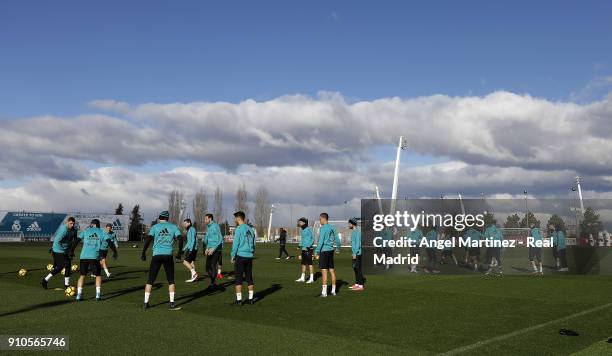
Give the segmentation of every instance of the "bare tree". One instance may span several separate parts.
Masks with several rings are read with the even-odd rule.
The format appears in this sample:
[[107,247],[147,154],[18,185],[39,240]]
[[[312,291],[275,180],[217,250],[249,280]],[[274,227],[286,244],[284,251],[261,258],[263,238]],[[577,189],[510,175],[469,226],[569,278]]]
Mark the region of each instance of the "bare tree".
[[222,203],[223,198],[222,197],[222,192],[221,190],[218,186],[215,191],[214,202],[214,216],[218,223],[221,224],[224,220],[223,216]]
[[208,199],[206,191],[202,187],[195,195],[192,206],[193,210],[194,220],[197,228],[201,231],[205,231],[204,216],[207,211],[208,207]]
[[245,184],[242,184],[238,189],[236,193],[235,206],[235,211],[243,211],[248,218],[247,190]]
[[169,200],[168,211],[170,215],[169,221],[175,224],[180,225],[180,221],[182,216],[182,210],[184,207],[184,197],[183,193],[179,190],[175,190],[171,191],[169,195]]
[[270,212],[270,205],[268,196],[268,192],[266,188],[260,185],[256,193],[255,203],[254,218],[254,223],[257,229],[258,236],[263,236],[265,231]]

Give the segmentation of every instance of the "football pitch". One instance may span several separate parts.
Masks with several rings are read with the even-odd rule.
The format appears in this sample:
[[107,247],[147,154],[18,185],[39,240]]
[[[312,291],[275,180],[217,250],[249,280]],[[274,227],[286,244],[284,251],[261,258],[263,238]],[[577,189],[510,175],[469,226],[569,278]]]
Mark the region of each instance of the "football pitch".
[[[233,283],[227,276],[221,281],[226,289],[207,294],[203,290],[209,282],[185,283],[188,273],[181,264],[176,264],[177,302],[183,310],[171,311],[167,308],[168,296],[164,272],[160,273],[151,298],[152,309],[142,311],[143,289],[150,259],[146,263],[139,260],[141,248],[130,248],[128,243],[121,243],[119,260],[110,260],[109,266],[115,278],[105,280],[102,287],[103,301],[95,301],[93,279],[88,277],[84,292],[85,301],[78,303],[54,288],[64,286],[61,274],[50,280],[48,291],[41,288],[40,279],[47,273],[46,266],[50,261],[49,244],[0,244],[0,335],[68,335],[71,354],[324,354],[455,354],[612,354],[612,344],[605,342],[612,334],[612,277],[559,275],[486,277],[480,274],[446,275],[367,275],[366,291],[354,293],[347,288],[354,282],[349,249],[336,256],[337,275],[342,284],[336,297],[314,298],[320,291],[320,281],[310,285],[293,282],[299,275],[299,260],[276,260],[277,245],[258,244],[254,264],[255,291],[260,300],[256,305],[230,306],[234,300]],[[580,336],[559,336],[559,328],[575,329]],[[224,272],[232,271],[226,246],[224,257]],[[198,255],[198,273],[203,274],[203,258]],[[20,267],[30,271],[25,278],[18,277]],[[75,286],[77,277],[74,273],[71,284]],[[289,252],[297,252],[294,246],[288,246]]]

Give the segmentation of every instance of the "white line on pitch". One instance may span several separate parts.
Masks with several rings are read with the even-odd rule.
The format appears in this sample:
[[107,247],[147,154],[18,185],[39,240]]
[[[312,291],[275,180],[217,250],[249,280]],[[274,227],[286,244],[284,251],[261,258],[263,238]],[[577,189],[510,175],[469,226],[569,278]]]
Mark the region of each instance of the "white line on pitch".
[[516,331],[498,336],[461,347],[439,354],[442,355],[454,355],[469,351],[483,346],[489,344],[507,339],[532,331],[555,324],[561,322],[595,312],[606,308],[612,306],[612,303],[608,303],[591,309],[586,310],[564,317],[526,328],[517,330]]

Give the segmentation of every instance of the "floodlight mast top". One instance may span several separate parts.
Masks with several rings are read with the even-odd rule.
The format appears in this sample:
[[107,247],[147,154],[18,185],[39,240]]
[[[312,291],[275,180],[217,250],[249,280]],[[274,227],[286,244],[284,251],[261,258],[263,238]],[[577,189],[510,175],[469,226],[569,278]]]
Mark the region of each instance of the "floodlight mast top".
[[584,207],[583,198],[582,194],[580,181],[581,177],[580,176],[576,176],[575,178],[578,191],[579,199],[580,202],[581,214],[585,215],[584,214]]
[[399,170],[401,155],[401,151],[407,149],[407,145],[405,141],[403,136],[400,136],[398,145],[397,149],[395,167],[394,172],[393,185],[391,199],[391,205],[390,214],[394,214],[396,206],[395,200],[397,199],[398,181]]

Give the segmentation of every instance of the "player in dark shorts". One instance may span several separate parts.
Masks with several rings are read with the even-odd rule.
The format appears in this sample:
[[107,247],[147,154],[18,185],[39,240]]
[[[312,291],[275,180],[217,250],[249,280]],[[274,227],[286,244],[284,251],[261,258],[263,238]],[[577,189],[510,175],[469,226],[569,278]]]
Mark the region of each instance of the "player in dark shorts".
[[144,307],[145,310],[150,307],[149,302],[152,287],[157,277],[159,270],[163,265],[169,286],[170,310],[177,310],[181,308],[175,305],[175,288],[173,250],[174,241],[181,237],[181,230],[175,225],[168,222],[169,216],[169,211],[162,211],[159,215],[159,222],[150,228],[141,256],[141,260],[146,262],[146,252],[150,244],[153,243],[153,255],[151,261],[148,279],[145,286]]
[[50,251],[53,258],[53,267],[48,275],[42,279],[41,284],[44,289],[48,289],[48,281],[63,270],[65,274],[64,281],[64,288],[68,287],[70,283],[72,254],[71,253],[71,247],[76,239],[76,230],[74,217],[68,217],[65,223],[60,226],[54,236],[53,245]]
[[85,276],[89,273],[95,276],[96,296],[96,300],[101,301],[101,277],[100,252],[102,243],[106,243],[113,252],[113,258],[117,258],[117,252],[114,244],[108,242],[111,238],[107,233],[100,228],[100,221],[97,219],[93,219],[90,224],[90,227],[80,233],[77,238],[72,247],[72,254],[81,240],[83,241],[83,247],[80,254],[80,275],[77,286],[77,295],[76,300],[81,302]]
[[192,219],[184,219],[183,225],[186,230],[186,242],[184,248],[185,255],[183,263],[185,267],[189,270],[191,274],[191,278],[186,280],[185,283],[190,283],[196,281],[198,277],[195,267],[195,263],[197,255],[197,234],[196,229],[191,220]]
[[321,223],[318,242],[314,252],[315,256],[319,256],[319,269],[321,270],[322,278],[322,293],[317,297],[327,297],[327,278],[328,270],[331,275],[331,283],[332,287],[331,294],[335,296],[336,294],[336,278],[334,262],[334,245],[337,252],[340,253],[341,242],[335,226],[328,223],[329,217],[327,213],[320,213],[320,225]]
[[529,260],[534,274],[543,275],[542,262],[542,248],[534,245],[537,243],[541,243],[542,239],[541,231],[538,226],[537,228],[534,223],[530,223],[530,237],[533,237],[534,246],[529,246]]
[[215,222],[212,214],[206,214],[204,219],[207,229],[203,244],[205,248],[204,254],[206,257],[205,269],[210,279],[210,284],[208,288],[213,290],[217,288],[216,281],[220,274],[218,266],[220,260],[222,256],[223,238],[219,225]]
[[232,305],[242,305],[242,288],[243,280],[246,279],[248,290],[248,297],[247,304],[253,304],[257,301],[254,297],[253,265],[253,261],[255,246],[255,235],[253,229],[245,223],[245,214],[241,211],[234,213],[236,228],[234,232],[234,239],[232,245],[231,256],[235,271],[235,284],[236,300]]
[[[300,238],[299,248],[301,252],[301,276],[295,282],[305,282],[309,284],[314,282],[313,261],[312,263],[313,254],[314,236],[312,230],[308,225],[308,219],[304,217],[299,219],[297,224],[301,231],[300,232],[301,240]],[[305,278],[306,268],[309,267],[310,277],[307,282]]]
[[105,231],[109,237],[109,239],[103,241],[100,248],[100,264],[102,269],[106,273],[107,278],[111,278],[111,274],[108,269],[107,259],[109,246],[112,243],[116,248],[117,244],[117,239],[116,235],[112,229],[112,224],[107,223],[105,227]]

